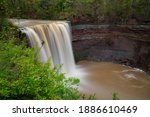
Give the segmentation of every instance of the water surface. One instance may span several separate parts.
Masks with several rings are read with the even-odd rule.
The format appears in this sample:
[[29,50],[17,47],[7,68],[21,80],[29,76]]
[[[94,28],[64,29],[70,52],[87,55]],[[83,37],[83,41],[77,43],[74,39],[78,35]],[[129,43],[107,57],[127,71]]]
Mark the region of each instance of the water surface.
[[87,95],[95,93],[96,94],[95,98],[98,99],[112,99],[112,95],[114,92],[118,93],[118,95],[120,99],[150,99],[150,92],[149,94],[150,88],[150,76],[143,71],[139,69],[126,66],[109,62],[93,62],[85,61],[81,61],[77,64],[80,65],[80,69],[84,70],[85,73],[86,71],[86,75],[84,77],[80,78],[81,81],[79,89],[82,93],[86,94],[86,98],[87,96]]

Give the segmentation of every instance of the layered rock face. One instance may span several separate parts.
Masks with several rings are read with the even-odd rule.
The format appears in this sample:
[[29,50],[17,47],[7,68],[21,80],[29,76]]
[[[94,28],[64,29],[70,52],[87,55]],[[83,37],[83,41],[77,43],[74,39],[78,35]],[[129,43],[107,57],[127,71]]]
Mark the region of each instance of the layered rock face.
[[88,26],[84,25],[86,26],[73,26],[72,32],[73,36],[73,48],[76,61],[84,60],[101,61],[107,61],[119,63],[131,66],[140,68],[150,73],[150,30],[149,26],[110,26],[106,25],[98,26]]

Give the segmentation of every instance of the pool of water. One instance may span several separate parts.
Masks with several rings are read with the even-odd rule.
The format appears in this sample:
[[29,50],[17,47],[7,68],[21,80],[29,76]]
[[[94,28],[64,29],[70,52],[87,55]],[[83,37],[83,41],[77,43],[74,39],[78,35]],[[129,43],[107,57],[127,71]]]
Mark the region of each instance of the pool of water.
[[143,71],[139,69],[135,68],[133,68],[119,64],[115,64],[110,62],[95,62],[85,61],[81,61],[77,63],[79,67],[79,68],[85,74],[80,76],[80,81],[79,90],[84,94],[85,94],[86,99],[90,94],[96,94],[95,99],[112,99],[112,95],[113,93],[117,93],[119,98],[122,99],[128,99],[133,100],[142,99],[142,100],[146,99],[150,99],[150,92],[149,94],[150,88],[150,76]]

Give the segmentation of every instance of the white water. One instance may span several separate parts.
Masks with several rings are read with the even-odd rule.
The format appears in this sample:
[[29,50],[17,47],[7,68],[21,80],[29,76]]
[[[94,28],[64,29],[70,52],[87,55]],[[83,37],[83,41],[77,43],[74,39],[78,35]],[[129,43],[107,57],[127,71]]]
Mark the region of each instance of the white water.
[[42,24],[38,25],[30,26],[23,28],[22,31],[23,32],[26,34],[30,41],[32,47],[40,49],[39,50],[39,56],[38,58],[40,62],[45,62],[49,60],[51,60],[51,67],[58,66],[62,65],[61,72],[68,74],[72,74],[76,71],[74,59],[72,50],[71,41],[71,32],[68,23],[62,22],[53,22],[46,24]]

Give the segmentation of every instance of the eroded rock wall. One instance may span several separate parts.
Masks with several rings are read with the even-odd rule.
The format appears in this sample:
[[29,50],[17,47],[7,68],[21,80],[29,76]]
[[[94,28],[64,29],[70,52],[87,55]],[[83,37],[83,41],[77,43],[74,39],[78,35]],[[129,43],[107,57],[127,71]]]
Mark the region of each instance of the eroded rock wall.
[[150,73],[150,30],[145,28],[137,28],[139,29],[124,27],[111,27],[93,28],[89,27],[91,28],[72,29],[73,39],[73,49],[76,61],[84,60],[101,61],[107,61],[119,63],[132,66],[133,67],[137,67],[142,69]]

